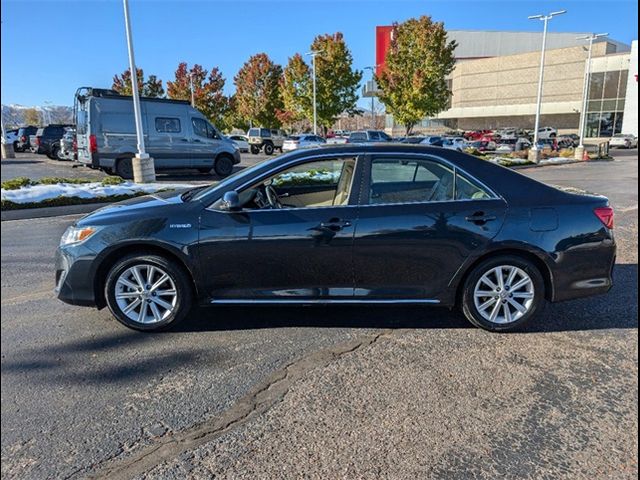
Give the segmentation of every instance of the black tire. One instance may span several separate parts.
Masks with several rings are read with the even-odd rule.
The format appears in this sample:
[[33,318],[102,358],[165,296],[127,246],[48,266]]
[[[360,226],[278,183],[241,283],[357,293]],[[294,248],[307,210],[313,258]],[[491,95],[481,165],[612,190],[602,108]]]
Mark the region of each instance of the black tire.
[[196,170],[200,173],[204,174],[208,174],[210,173],[212,168],[210,167],[201,167]]
[[[112,267],[107,275],[104,292],[107,305],[114,317],[122,324],[133,329],[143,331],[155,331],[164,330],[175,326],[187,316],[193,302],[193,292],[191,280],[183,267],[174,261],[161,256],[150,254],[132,254],[117,261]],[[141,323],[133,320],[126,315],[118,304],[116,298],[117,281],[121,274],[131,267],[150,265],[167,273],[174,285],[177,296],[175,306],[167,317],[154,323]]]
[[272,155],[274,150],[274,147],[272,143],[265,143],[264,148],[264,153],[267,155]]
[[251,153],[255,155],[259,154],[260,150],[260,147],[256,145],[251,145],[250,149]]
[[[487,259],[476,266],[466,278],[463,288],[461,301],[462,310],[466,318],[475,326],[493,332],[504,332],[518,330],[545,307],[545,289],[544,280],[540,271],[533,263],[521,257],[510,255],[502,255]],[[488,320],[481,314],[474,301],[474,292],[476,286],[484,274],[499,266],[515,267],[527,274],[533,285],[533,298],[525,313],[519,318],[509,323],[499,323]],[[510,301],[503,299],[497,301],[498,305]],[[505,289],[503,295],[509,296]]]
[[60,160],[60,158],[58,156],[59,151],[59,147],[55,146],[52,146],[50,151],[47,153],[47,157],[50,159],[55,160]]
[[121,158],[116,161],[116,165],[115,170],[116,174],[124,179],[133,179],[133,166],[131,157],[124,157],[126,158]]
[[216,174],[221,177],[227,177],[232,173],[234,165],[232,157],[228,155],[224,154],[220,154],[215,160],[214,169]]

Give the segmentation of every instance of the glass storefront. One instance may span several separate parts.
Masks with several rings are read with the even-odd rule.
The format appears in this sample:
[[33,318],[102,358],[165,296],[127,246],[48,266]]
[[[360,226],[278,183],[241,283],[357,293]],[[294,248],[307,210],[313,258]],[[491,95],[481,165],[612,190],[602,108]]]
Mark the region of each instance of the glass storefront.
[[592,73],[590,79],[587,114],[586,137],[610,137],[617,133],[621,133],[627,83],[628,70],[617,70],[613,71]]

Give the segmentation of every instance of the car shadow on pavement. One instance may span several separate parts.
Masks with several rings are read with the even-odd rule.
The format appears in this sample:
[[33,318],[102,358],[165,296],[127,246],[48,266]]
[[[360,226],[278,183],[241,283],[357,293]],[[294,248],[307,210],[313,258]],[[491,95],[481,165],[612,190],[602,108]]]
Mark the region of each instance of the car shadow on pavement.
[[[433,329],[473,328],[457,309],[451,310],[445,308],[401,305],[321,306],[263,306],[219,306],[207,308],[195,308],[183,323],[167,333],[182,331],[214,331],[290,327],[376,328],[400,328]],[[599,296],[547,305],[543,312],[519,332],[524,333],[632,328],[637,329],[638,323],[637,288],[637,264],[616,264],[614,286],[608,294]]]
[[50,345],[45,348],[26,348],[2,359],[2,375],[13,375],[20,378],[22,382],[47,382],[59,385],[96,384],[112,384],[136,382],[157,376],[159,372],[168,372],[184,366],[205,363],[209,365],[221,364],[227,361],[226,356],[217,348],[195,348],[191,346],[177,346],[173,338],[153,335],[122,329],[117,331],[103,332],[90,339],[84,338]]

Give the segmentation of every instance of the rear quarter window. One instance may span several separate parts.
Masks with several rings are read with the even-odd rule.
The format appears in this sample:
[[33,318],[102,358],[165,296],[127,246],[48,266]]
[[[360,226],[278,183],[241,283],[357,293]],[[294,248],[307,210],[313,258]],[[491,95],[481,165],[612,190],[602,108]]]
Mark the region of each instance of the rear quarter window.
[[157,132],[164,133],[179,133],[181,130],[181,124],[179,118],[157,117],[155,120],[155,127]]

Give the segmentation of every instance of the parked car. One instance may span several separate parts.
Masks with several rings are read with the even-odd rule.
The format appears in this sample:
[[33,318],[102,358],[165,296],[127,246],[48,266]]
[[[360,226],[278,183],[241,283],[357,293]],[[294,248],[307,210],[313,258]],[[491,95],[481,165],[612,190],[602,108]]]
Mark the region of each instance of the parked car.
[[65,132],[59,143],[59,150],[57,156],[58,160],[75,160],[77,156],[75,151],[76,141],[76,132],[75,128],[68,127]]
[[13,145],[12,146],[15,152],[18,141],[18,129],[11,129],[9,130],[5,130],[5,135],[2,139],[3,144],[9,145]]
[[478,130],[466,132],[463,136],[465,138],[469,141],[474,141],[479,140],[484,137],[488,135],[493,134],[492,130],[485,129],[483,130]]
[[[194,169],[207,174],[213,169],[218,176],[225,177],[232,173],[234,165],[240,162],[240,153],[232,141],[225,138],[206,118],[202,113],[192,107],[188,101],[144,97],[140,99],[142,113],[142,121],[145,131],[145,144],[147,152],[153,158],[156,170],[183,169]],[[110,90],[87,88],[80,88],[76,94],[77,150],[78,162],[126,178],[133,178],[132,159],[137,151],[132,98]]]
[[302,134],[300,135],[292,135],[286,138],[283,144],[283,151],[287,152],[298,148],[305,147],[322,145],[328,142],[325,139],[319,136],[311,134]]
[[383,131],[375,130],[362,130],[360,131],[355,131],[351,133],[348,139],[348,143],[358,143],[381,142],[391,142],[392,138]]
[[250,147],[251,154],[258,154],[261,150],[267,155],[271,155],[277,149],[282,152],[283,143],[287,135],[285,131],[279,129],[259,128],[252,128],[247,132],[248,140]]
[[467,146],[467,142],[461,137],[457,137],[449,138],[445,137],[442,141],[442,147],[445,148],[459,151],[463,151]]
[[538,138],[541,139],[552,139],[557,137],[557,129],[550,127],[543,127],[538,129]]
[[240,152],[244,153],[248,153],[249,151],[249,146],[248,139],[246,136],[240,135],[230,135],[226,137],[233,142]]
[[533,320],[546,303],[606,293],[611,288],[616,249],[613,228],[613,212],[606,197],[555,188],[490,162],[447,149],[393,143],[372,145],[356,144],[293,151],[268,162],[262,162],[211,186],[145,196],[103,208],[77,220],[65,231],[56,254],[55,278],[57,297],[66,303],[109,309],[118,321],[131,328],[150,331],[177,325],[194,305],[275,304],[418,304],[460,307],[471,324],[492,331],[509,331]]
[[17,143],[15,146],[15,151],[20,152],[30,151],[30,139],[31,135],[35,135],[38,129],[38,127],[30,125],[31,126],[19,127],[17,137]]
[[403,138],[396,140],[400,143],[413,144],[419,144],[427,137],[421,136],[409,136],[407,137],[401,137]]
[[610,147],[615,148],[638,148],[638,138],[631,134],[626,134],[620,133],[614,135],[609,141]]
[[443,137],[439,136],[427,136],[423,138],[423,140],[419,143],[423,145],[434,146],[442,147],[443,143]]
[[[566,134],[566,135],[561,136],[567,140],[566,144],[569,146],[577,147],[580,143],[580,136],[577,134]],[[569,144],[568,142],[572,142]]]
[[467,148],[472,148],[481,152],[490,151],[495,151],[498,145],[493,141],[482,141],[478,141],[468,142],[467,144]]
[[516,139],[509,139],[503,140],[502,138],[496,146],[495,151],[498,153],[506,153],[510,152],[526,150],[531,147],[531,142],[527,139],[523,137],[520,137]]
[[60,148],[60,141],[66,130],[69,125],[63,124],[50,124],[46,126],[39,128],[35,134],[30,137],[31,151],[33,153],[46,155],[49,159],[57,159]]

